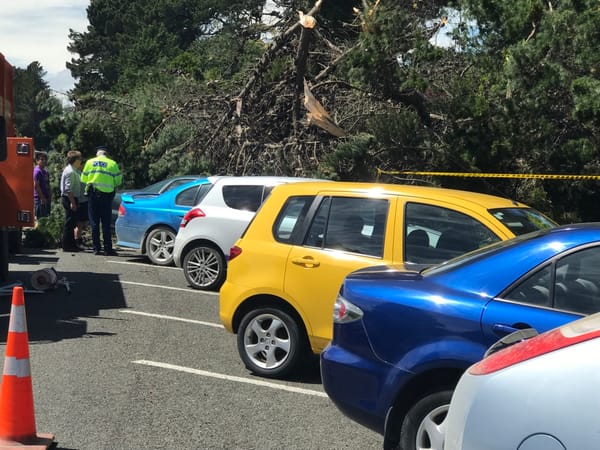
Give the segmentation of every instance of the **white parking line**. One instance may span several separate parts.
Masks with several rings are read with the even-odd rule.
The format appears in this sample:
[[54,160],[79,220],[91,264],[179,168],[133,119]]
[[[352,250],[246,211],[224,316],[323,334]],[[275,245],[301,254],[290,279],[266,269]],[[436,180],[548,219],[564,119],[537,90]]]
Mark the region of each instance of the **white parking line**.
[[174,370],[213,378],[242,383],[265,387],[291,392],[327,398],[327,394],[323,392],[283,385],[259,380],[245,378],[200,370],[191,368],[164,363],[144,360],[138,360],[136,361],[132,361],[132,363]]
[[133,262],[129,261],[116,261],[113,259],[109,259],[107,262],[115,264],[127,264],[131,266],[136,266],[153,267],[157,269],[162,269],[181,270],[181,267],[163,266],[157,266],[156,264],[140,263]]
[[208,291],[198,291],[200,290],[182,288],[151,284],[135,282],[118,280],[114,280],[115,283],[128,284],[142,286],[147,287],[158,288],[188,292],[192,293],[209,295],[214,296],[218,296],[219,294],[218,292]]
[[118,312],[122,313],[138,315],[157,318],[177,321],[196,324],[218,328],[224,328],[222,325],[214,323],[195,320],[171,316],[143,312],[139,311],[127,310],[121,310]]

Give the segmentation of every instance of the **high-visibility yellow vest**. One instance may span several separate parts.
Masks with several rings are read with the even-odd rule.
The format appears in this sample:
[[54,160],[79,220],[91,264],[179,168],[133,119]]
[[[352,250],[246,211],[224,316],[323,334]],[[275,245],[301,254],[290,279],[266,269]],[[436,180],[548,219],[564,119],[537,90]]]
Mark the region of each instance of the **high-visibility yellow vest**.
[[114,192],[117,186],[120,186],[122,182],[122,176],[118,164],[114,161],[106,156],[102,155],[90,159],[86,162],[82,172],[81,179],[82,183],[86,185],[93,185],[94,189],[107,193]]

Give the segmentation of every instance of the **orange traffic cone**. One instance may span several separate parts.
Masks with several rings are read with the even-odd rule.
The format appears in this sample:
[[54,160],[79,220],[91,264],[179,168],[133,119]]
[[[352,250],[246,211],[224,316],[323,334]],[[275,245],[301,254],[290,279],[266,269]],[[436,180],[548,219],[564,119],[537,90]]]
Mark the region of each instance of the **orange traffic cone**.
[[4,367],[0,392],[0,449],[13,448],[21,449],[25,448],[46,449],[53,444],[54,434],[36,434],[32,385],[30,370],[28,337],[23,290],[21,286],[13,287],[13,293]]

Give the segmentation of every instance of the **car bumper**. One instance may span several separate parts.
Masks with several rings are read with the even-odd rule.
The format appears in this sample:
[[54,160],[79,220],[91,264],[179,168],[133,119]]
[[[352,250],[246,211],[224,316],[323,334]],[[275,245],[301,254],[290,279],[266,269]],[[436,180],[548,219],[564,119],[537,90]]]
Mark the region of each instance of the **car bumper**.
[[144,230],[136,227],[128,226],[124,226],[119,219],[116,224],[115,232],[117,239],[117,245],[119,246],[141,250],[142,246],[141,243],[143,239],[144,235]]
[[233,318],[236,310],[243,300],[247,290],[246,288],[242,289],[241,287],[226,280],[220,289],[219,298],[219,313],[220,321],[227,330],[232,333],[234,332],[233,325]]
[[486,377],[475,377],[471,376],[466,372],[461,379],[457,387],[454,392],[449,412],[447,416],[446,423],[445,449],[454,450],[461,450],[463,447],[464,429],[472,404],[474,398],[468,393],[474,392],[478,389],[480,384]]
[[382,434],[384,430],[385,416],[387,412],[389,396],[385,393],[387,380],[390,372],[391,366],[375,357],[368,358],[330,344],[321,355],[321,373],[324,390],[335,404],[344,414],[362,425]]
[[[175,266],[181,268],[182,266],[182,262],[180,257],[180,253],[175,253],[173,255],[173,262]],[[175,250],[173,251],[175,252]]]
[[492,373],[477,375],[466,372],[461,378],[454,392],[446,420],[445,450],[483,450],[528,449],[558,450],[571,449],[598,449],[598,417],[589,411],[595,411],[600,401],[598,374],[600,367],[598,359],[589,355],[596,355],[600,346],[600,339],[595,339],[531,358]]
[[188,239],[185,232],[184,232],[180,228],[175,238],[173,250],[173,261],[176,267],[181,268],[183,263],[183,257],[182,252],[188,242]]

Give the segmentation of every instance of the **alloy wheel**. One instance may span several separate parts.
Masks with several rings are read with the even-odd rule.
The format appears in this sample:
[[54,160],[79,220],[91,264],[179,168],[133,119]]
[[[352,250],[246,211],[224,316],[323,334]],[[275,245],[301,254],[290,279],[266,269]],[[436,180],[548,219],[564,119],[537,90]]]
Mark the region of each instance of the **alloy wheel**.
[[183,266],[185,277],[192,287],[196,289],[212,289],[220,287],[224,279],[225,272],[224,259],[219,251],[213,247],[205,246],[197,247],[188,252],[184,259]]
[[261,368],[271,370],[276,369],[286,362],[290,352],[290,331],[284,321],[275,315],[271,314],[262,314],[253,318],[244,331],[243,343],[245,352],[249,360],[255,365]]
[[164,228],[158,228],[151,231],[147,237],[146,246],[146,253],[148,257],[154,264],[161,265],[168,265],[172,263],[175,237],[175,233],[171,230]]

